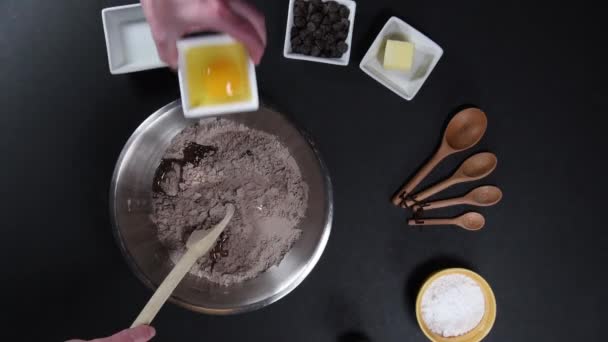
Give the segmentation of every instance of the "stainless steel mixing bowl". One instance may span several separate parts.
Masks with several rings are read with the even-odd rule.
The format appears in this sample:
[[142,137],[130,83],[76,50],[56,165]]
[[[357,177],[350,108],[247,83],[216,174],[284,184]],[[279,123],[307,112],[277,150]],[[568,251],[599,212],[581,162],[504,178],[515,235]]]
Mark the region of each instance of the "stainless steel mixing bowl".
[[[188,274],[173,294],[171,301],[192,310],[210,314],[227,314],[254,310],[270,304],[286,295],[302,282],[318,261],[327,243],[332,223],[333,205],[331,182],[326,169],[313,144],[284,115],[263,106],[256,112],[230,115],[226,117],[250,127],[276,135],[293,154],[309,187],[308,206],[305,217],[300,224],[303,234],[279,265],[272,268],[258,277],[233,286],[223,287]],[[157,287],[173,266],[166,250],[157,239],[156,227],[149,218],[151,211],[152,182],[155,170],[173,137],[188,125],[196,122],[184,119],[180,103],[176,101],[156,111],[137,128],[124,147],[116,165],[111,184],[110,207],[114,235],[128,263],[137,277],[153,290]]]

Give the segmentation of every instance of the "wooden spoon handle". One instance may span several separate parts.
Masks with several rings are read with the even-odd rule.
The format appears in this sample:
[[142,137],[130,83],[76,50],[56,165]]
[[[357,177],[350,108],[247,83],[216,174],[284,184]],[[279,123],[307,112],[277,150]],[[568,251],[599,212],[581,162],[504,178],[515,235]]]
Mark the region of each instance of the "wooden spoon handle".
[[409,220],[408,221],[408,225],[413,226],[420,226],[439,225],[452,225],[456,224],[454,219],[411,219]]
[[130,327],[134,327],[146,324],[146,325],[150,324],[163,305],[173,292],[182,279],[189,271],[200,255],[199,251],[189,248],[179,261],[163,281]]
[[403,201],[406,196],[412,192],[415,188],[439,163],[442,160],[449,154],[440,148],[426,164],[416,173],[414,177],[410,179],[404,187],[393,197],[392,201],[394,205],[399,206]]
[[424,211],[447,207],[452,206],[467,204],[467,202],[461,198],[451,198],[449,199],[439,200],[422,204],[423,205],[416,205],[415,207],[416,211],[419,208],[424,210]]
[[407,206],[410,207],[416,204],[416,201],[421,201],[451,186],[457,182],[451,177],[444,180],[430,187],[425,190],[418,193],[412,196],[413,200],[411,199],[407,200],[406,203]]
[[187,251],[182,257],[163,281],[133,323],[131,327],[133,327],[144,324],[150,324],[160,309],[171,295],[177,286],[199,258],[207,253],[215,244],[218,237],[225,228],[231,219],[235,210],[233,204],[228,204],[225,217],[215,226],[209,230],[205,231],[197,231],[193,232],[187,243]]

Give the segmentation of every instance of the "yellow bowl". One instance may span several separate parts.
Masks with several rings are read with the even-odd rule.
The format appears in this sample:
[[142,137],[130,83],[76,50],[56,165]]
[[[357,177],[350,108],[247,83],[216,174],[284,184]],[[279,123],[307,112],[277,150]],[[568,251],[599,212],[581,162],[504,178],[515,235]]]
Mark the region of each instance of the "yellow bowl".
[[[438,342],[477,342],[486,337],[492,328],[496,317],[496,301],[492,290],[489,285],[481,276],[474,272],[463,268],[451,268],[435,273],[425,281],[418,294],[416,304],[416,315],[418,323],[422,331],[431,341]],[[485,299],[485,312],[480,323],[473,329],[466,334],[454,337],[444,337],[433,332],[429,329],[422,318],[421,311],[421,302],[423,293],[427,290],[431,283],[440,277],[450,274],[461,274],[469,277],[479,284]]]

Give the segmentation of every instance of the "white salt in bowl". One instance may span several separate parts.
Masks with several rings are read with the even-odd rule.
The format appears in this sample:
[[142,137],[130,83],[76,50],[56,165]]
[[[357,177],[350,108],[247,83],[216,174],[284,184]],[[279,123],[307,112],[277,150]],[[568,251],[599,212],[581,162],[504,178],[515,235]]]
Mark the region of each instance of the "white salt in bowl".
[[[275,135],[288,149],[296,161],[309,190],[307,207],[304,218],[297,227],[302,230],[302,235],[278,266],[273,266],[256,278],[226,287],[215,284],[190,274],[186,275],[169,300],[190,310],[210,314],[229,314],[255,310],[275,302],[295,289],[313,269],[323,252],[330,234],[333,212],[333,200],[331,182],[327,171],[313,143],[285,115],[263,106],[254,112],[232,114],[224,117],[249,127]],[[166,249],[157,238],[157,228],[150,218],[152,211],[152,188],[154,173],[172,139],[186,127],[198,121],[184,118],[180,101],[175,101],[156,111],[137,128],[123,149],[117,162],[111,184],[110,209],[114,235],[127,262],[136,276],[152,290],[156,289],[173,266]]]
[[[428,339],[435,342],[479,342],[488,335],[492,328],[496,317],[496,302],[493,291],[487,282],[478,274],[470,270],[462,268],[451,268],[440,271],[434,274],[429,278],[425,282],[419,291],[416,303],[416,315],[419,326]],[[466,276],[475,281],[480,287],[484,297],[485,305],[485,312],[480,322],[475,328],[463,335],[452,337],[444,337],[433,332],[426,324],[422,316],[422,299],[423,295],[428,289],[434,281],[441,277],[454,274],[458,274]]]

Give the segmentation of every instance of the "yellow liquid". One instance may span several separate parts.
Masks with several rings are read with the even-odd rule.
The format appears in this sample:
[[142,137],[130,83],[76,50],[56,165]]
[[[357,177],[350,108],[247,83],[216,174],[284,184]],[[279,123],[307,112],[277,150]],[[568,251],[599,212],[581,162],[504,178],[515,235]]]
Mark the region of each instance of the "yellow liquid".
[[248,55],[242,44],[236,43],[225,45],[214,45],[190,48],[186,51],[185,58],[188,93],[190,107],[224,104],[247,101],[251,99],[251,94],[248,73]]

